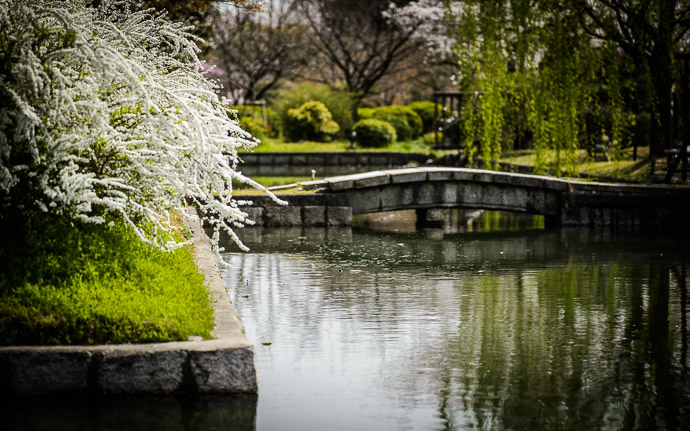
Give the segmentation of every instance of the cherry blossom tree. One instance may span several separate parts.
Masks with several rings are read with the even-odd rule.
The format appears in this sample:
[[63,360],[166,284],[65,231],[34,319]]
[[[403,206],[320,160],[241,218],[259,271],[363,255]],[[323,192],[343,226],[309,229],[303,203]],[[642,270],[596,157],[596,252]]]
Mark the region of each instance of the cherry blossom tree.
[[0,0],[0,197],[0,218],[3,222],[22,220],[34,214],[48,212],[88,223],[126,223],[144,241],[166,249],[179,246],[165,234],[174,230],[169,213],[174,210],[184,215],[187,201],[197,206],[214,230],[213,241],[216,247],[221,229],[240,243],[233,229],[251,223],[232,193],[232,180],[264,188],[237,171],[238,150],[251,148],[257,142],[241,128],[216,94],[217,84],[207,79],[198,56],[197,39],[184,24],[167,21],[165,13],[135,10],[130,0],[103,0],[95,3],[85,0]]

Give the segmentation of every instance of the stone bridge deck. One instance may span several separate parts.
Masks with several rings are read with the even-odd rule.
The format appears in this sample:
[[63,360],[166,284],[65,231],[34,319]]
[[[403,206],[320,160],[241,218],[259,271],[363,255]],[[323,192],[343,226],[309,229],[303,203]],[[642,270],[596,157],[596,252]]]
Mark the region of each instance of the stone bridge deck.
[[292,205],[274,209],[267,199],[252,197],[255,206],[247,210],[259,224],[276,225],[332,225],[349,224],[352,215],[386,211],[414,209],[420,213],[433,208],[463,208],[500,210],[544,215],[549,225],[688,225],[690,212],[690,187],[673,185],[649,185],[601,183],[534,175],[461,168],[426,167],[376,171],[360,174],[326,178],[301,183],[302,190],[313,192],[306,195],[282,195]]

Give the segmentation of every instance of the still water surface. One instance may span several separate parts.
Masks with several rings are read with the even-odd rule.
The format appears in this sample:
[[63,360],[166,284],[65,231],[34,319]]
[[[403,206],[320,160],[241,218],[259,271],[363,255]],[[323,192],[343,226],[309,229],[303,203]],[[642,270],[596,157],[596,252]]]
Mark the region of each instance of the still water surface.
[[223,256],[231,264],[222,274],[250,341],[256,345],[260,393],[256,410],[257,430],[295,430],[590,429],[690,429],[690,386],[687,331],[687,265],[690,261],[686,240],[639,233],[588,230],[503,230],[497,225],[479,223],[472,233],[445,234],[441,229],[409,233],[365,231],[348,229],[247,229],[241,234],[251,253],[228,252]]
[[543,231],[541,222],[486,214],[468,225],[464,221],[444,230],[417,230],[392,216],[377,220],[391,231],[352,229],[243,229],[240,235],[253,251],[246,253],[228,251],[224,256],[231,266],[223,270],[223,278],[251,342],[256,345],[259,397],[58,397],[0,400],[1,429],[16,430],[338,430],[618,430],[690,430],[690,385],[688,349],[688,237],[658,233],[583,229]]

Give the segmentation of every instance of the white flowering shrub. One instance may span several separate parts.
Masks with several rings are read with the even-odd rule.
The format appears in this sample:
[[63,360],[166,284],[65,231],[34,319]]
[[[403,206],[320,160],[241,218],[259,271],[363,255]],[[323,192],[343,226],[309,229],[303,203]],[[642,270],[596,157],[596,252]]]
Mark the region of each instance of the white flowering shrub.
[[172,229],[169,213],[173,209],[183,214],[187,200],[198,206],[215,230],[213,238],[216,247],[219,231],[224,229],[239,243],[233,229],[251,223],[232,196],[232,179],[263,188],[237,171],[238,149],[255,146],[255,140],[240,128],[216,93],[216,84],[205,77],[204,68],[197,56],[196,40],[184,25],[167,21],[164,15],[150,11],[134,11],[130,0],[103,0],[96,2],[81,0],[0,0],[0,218],[40,211],[58,214],[86,222],[103,223],[120,220],[132,227],[141,239],[163,248],[175,247],[176,243],[163,240]]

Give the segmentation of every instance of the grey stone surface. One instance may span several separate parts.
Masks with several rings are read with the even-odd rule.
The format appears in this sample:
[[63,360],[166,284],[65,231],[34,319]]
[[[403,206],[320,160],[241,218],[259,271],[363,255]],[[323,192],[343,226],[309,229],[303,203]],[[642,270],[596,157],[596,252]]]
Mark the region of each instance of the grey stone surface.
[[352,216],[353,212],[351,207],[341,207],[329,206],[326,211],[327,223],[328,226],[350,226],[352,223]]
[[95,363],[97,379],[96,378],[97,391],[104,393],[142,393],[165,394],[174,392],[181,387],[184,375],[184,367],[188,353],[181,350],[161,351],[154,349],[147,351],[131,351],[125,348],[119,351],[109,352],[97,356]]
[[422,169],[402,169],[397,172],[393,171],[390,176],[392,184],[404,183],[417,182],[425,181],[427,178],[427,172]]
[[436,170],[432,170],[428,172],[428,179],[431,181],[447,181],[452,179],[454,172],[449,169],[444,170],[438,169]]
[[300,183],[301,187],[306,191],[323,189],[327,188],[328,185],[326,181],[322,180],[316,180],[312,181],[307,181]]
[[297,226],[302,225],[301,211],[301,207],[288,205],[289,206],[266,206],[264,214],[264,225],[268,227]]
[[389,157],[383,156],[375,155],[370,157],[370,164],[380,166],[389,166],[391,165],[391,161]]
[[417,190],[417,193],[415,201],[417,205],[426,205],[439,202],[436,194],[436,190],[435,183],[426,182],[421,184]]
[[352,209],[352,214],[363,214],[373,212],[383,211],[381,199],[381,190],[377,188],[367,188],[369,189],[354,190],[348,191],[347,195],[349,204]]
[[393,210],[403,207],[402,200],[403,187],[385,187],[378,191],[378,198],[382,210]]
[[304,226],[324,226],[326,223],[326,207],[322,206],[304,206],[302,212],[303,210],[302,218]]
[[289,165],[290,163],[290,157],[287,155],[275,154],[272,159],[272,164],[277,165]]
[[474,177],[474,170],[462,170],[458,169],[458,170],[453,171],[453,179],[458,181],[469,182],[473,181]]
[[327,164],[326,159],[323,155],[319,154],[310,154],[306,156],[306,163],[310,165],[319,166],[323,166]]
[[306,154],[293,154],[291,158],[291,164],[296,165],[305,165],[307,161],[307,157]]
[[263,219],[264,209],[263,207],[243,207],[242,209],[247,215],[249,219],[253,221],[255,226],[262,226],[264,223]]
[[196,351],[190,351],[190,373],[197,392],[204,393],[252,393],[257,392],[257,378],[254,363],[254,352],[252,347],[238,348],[216,349],[208,352]]
[[5,348],[0,352],[0,356],[5,356],[6,361],[0,361],[5,363],[8,383],[15,392],[23,394],[42,394],[62,392],[78,392],[87,390],[89,366],[92,358],[91,352],[85,351],[57,351],[53,348],[47,347],[38,347],[34,348],[17,348],[14,352]]
[[386,185],[390,183],[390,174],[381,172],[375,173],[371,172],[373,173],[361,174],[353,176],[354,184],[354,188],[366,188],[375,187],[383,185]]
[[416,193],[416,187],[412,185],[408,185],[401,187],[400,199],[401,207],[405,208],[409,208],[414,202]]
[[443,187],[442,196],[442,202],[445,204],[453,204],[457,203],[458,191],[458,183],[448,182],[449,183],[444,183]]
[[330,191],[338,191],[349,190],[354,188],[354,182],[351,178],[347,177],[333,177],[325,180],[327,184]]

